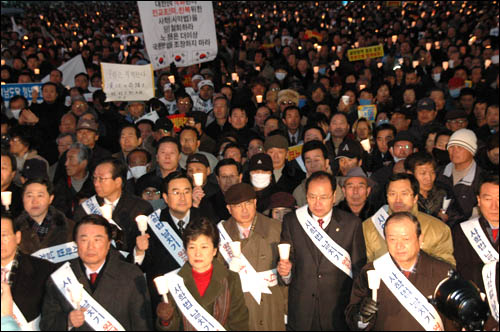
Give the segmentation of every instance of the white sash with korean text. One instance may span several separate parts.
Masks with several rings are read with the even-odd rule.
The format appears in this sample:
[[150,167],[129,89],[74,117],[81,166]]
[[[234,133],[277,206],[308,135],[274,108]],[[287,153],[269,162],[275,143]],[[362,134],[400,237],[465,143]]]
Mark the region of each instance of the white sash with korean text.
[[[277,285],[277,272],[275,268],[264,272],[257,272],[251,264],[242,253],[239,256],[242,266],[239,272],[243,292],[249,292],[258,304],[260,305],[262,293],[268,294],[272,294],[269,288]],[[229,265],[230,263],[234,256],[234,255],[230,247],[232,240],[231,238],[223,226],[221,221],[218,226],[220,237],[219,251]]]
[[[86,291],[84,289],[81,304],[81,308],[85,308],[87,309],[84,313],[85,321],[90,327],[96,331],[125,331],[122,325],[103,307]],[[55,285],[68,302],[70,303],[72,307],[76,309],[76,304],[72,302],[69,286],[79,283],[71,267],[69,262],[67,262],[54,272],[51,277]]]
[[474,249],[483,262],[485,264],[499,260],[499,254],[491,244],[483,230],[480,225],[478,217],[465,222],[460,223],[461,228],[471,245]]
[[[98,203],[95,195],[93,196],[82,203],[82,207],[88,215],[89,214],[96,214],[102,216],[102,211],[101,211],[99,203]],[[114,225],[122,232],[122,228],[115,222],[111,219],[109,219],[108,222]]]
[[40,315],[30,322],[27,322],[26,318],[25,317],[18,307],[14,301],[13,303],[13,317],[20,327],[22,331],[40,331],[39,325],[41,316]]
[[328,260],[345,273],[352,278],[351,260],[350,255],[347,251],[330,238],[329,236],[309,214],[308,211],[308,205],[306,205],[296,210],[296,213],[299,223],[313,243]]
[[59,263],[77,258],[78,258],[78,251],[76,243],[74,241],[50,247],[41,249],[31,254],[31,256],[43,259],[51,262],[56,264]]
[[371,218],[371,220],[375,227],[378,232],[383,239],[385,239],[384,230],[385,223],[389,217],[388,211],[386,209],[387,205],[383,205]]
[[485,264],[482,270],[483,281],[491,313],[494,319],[499,323],[499,303],[498,299],[496,286],[495,282],[496,278],[496,266],[497,262],[492,262]]
[[186,287],[183,281],[183,278],[177,274],[179,270],[178,269],[169,273],[165,274],[170,292],[182,314],[197,331],[225,331],[225,328],[211,315],[195,300]]
[[375,268],[386,286],[401,304],[426,331],[443,331],[443,324],[441,318],[435,308],[429,303],[427,299],[404,275],[397,267],[394,263],[389,253],[388,252],[373,262]]
[[171,256],[175,259],[181,268],[188,259],[181,239],[168,222],[161,222],[160,217],[161,209],[158,209],[148,216],[148,224],[154,233]]

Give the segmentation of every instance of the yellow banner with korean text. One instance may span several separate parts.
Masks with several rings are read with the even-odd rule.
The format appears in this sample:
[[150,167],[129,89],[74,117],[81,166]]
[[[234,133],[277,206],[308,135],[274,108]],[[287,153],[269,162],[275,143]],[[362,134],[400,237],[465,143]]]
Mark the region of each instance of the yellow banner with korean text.
[[288,155],[287,157],[288,161],[292,161],[301,155],[302,152],[303,144],[298,145],[292,146],[288,148]]
[[383,47],[380,43],[379,45],[360,48],[352,49],[348,50],[347,53],[348,60],[351,62],[362,60],[369,58],[376,58],[383,57],[384,55],[384,51]]

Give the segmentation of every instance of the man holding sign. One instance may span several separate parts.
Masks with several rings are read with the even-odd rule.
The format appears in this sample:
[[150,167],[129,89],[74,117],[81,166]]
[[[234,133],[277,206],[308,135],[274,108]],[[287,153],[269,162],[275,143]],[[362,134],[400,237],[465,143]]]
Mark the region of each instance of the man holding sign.
[[344,313],[351,290],[352,278],[357,276],[362,267],[366,262],[366,254],[360,218],[333,207],[336,184],[335,177],[328,173],[319,171],[312,174],[306,182],[306,195],[308,204],[300,208],[294,213],[289,213],[284,217],[280,242],[291,243],[290,260],[279,260],[278,271],[282,282],[289,285],[288,326],[289,330],[347,330]]
[[[47,284],[47,289],[43,304],[42,317],[40,325],[42,330],[58,330],[63,331],[75,328],[81,330],[126,330],[143,331],[152,329],[151,310],[149,294],[143,275],[138,268],[121,260],[117,251],[110,251],[112,227],[104,217],[97,215],[87,215],[77,225],[74,231],[74,238],[77,244],[79,258],[66,263],[53,273]],[[83,290],[79,289],[78,297],[75,290],[79,283],[83,285]]]
[[[448,276],[447,272],[453,267],[447,263],[428,255],[420,249],[423,242],[422,232],[419,221],[410,212],[399,212],[394,214],[387,220],[384,232],[388,249],[388,253],[373,262],[366,265],[354,282],[350,302],[346,310],[346,318],[350,329],[355,330],[365,329],[379,331],[394,331],[441,330],[448,328],[457,329],[448,321],[444,320],[445,326],[437,310],[428,302],[427,297],[432,296],[439,282]],[[379,289],[371,290],[369,286],[372,280],[368,280],[367,272],[374,269],[381,280]],[[377,296],[372,296],[373,291],[377,291]]]

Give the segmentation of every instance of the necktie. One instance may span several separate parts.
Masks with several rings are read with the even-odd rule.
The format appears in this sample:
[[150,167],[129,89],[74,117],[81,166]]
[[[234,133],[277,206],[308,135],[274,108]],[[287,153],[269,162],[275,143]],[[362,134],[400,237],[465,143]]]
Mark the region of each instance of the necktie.
[[292,146],[296,145],[296,141],[295,136],[292,136],[291,139],[291,144]]
[[324,220],[323,219],[319,219],[318,222],[321,228],[323,229]]
[[98,275],[98,273],[97,273],[93,272],[95,273],[90,273],[90,279],[91,285],[94,285]]
[[10,269],[5,268],[1,268],[1,281],[2,283],[6,283],[8,282],[8,278],[7,278],[9,270]]
[[242,232],[243,238],[248,238],[250,231],[250,229],[244,229]]
[[181,235],[183,234],[183,230],[184,222],[183,220],[179,220],[177,224],[179,228]]
[[494,242],[496,242],[498,235],[499,229],[492,229],[492,233]]
[[406,278],[408,279],[411,273],[410,271],[402,271]]

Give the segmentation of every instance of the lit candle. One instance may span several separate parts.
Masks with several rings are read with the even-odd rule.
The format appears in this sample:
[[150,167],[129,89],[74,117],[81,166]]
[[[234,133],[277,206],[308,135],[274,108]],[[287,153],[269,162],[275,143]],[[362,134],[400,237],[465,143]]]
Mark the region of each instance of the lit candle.
[[398,36],[397,35],[393,35],[392,38],[392,42],[395,43],[397,42]]
[[449,66],[448,61],[443,61],[442,64],[443,69],[446,70],[448,69],[448,64]]
[[334,63],[337,68],[338,66],[339,68],[340,62],[339,60],[335,60]]
[[319,66],[314,66],[313,69],[313,70],[316,75],[319,71]]
[[428,42],[426,44],[426,50],[429,51],[430,51],[432,47],[432,43]]
[[255,69],[256,71],[260,71],[261,69],[261,67],[260,66],[256,66]]
[[39,75],[40,73],[40,69],[39,68],[35,68],[34,71],[35,75]]
[[414,60],[412,63],[413,68],[415,68],[419,65],[419,61],[418,60]]
[[485,62],[485,68],[488,68],[491,64],[491,59],[486,59]]
[[256,100],[258,104],[262,103],[263,99],[263,96],[261,95],[257,95],[256,98]]
[[232,81],[234,81],[238,82],[239,80],[238,74],[236,73],[232,73],[231,75]]
[[174,75],[170,75],[169,74],[168,79],[171,84],[175,84],[175,77]]
[[[5,206],[7,211],[9,210],[9,206],[11,205],[12,199],[12,192],[10,191],[3,191],[5,192],[1,192],[1,199],[2,205],[4,205]],[[4,83],[3,81],[2,83]]]
[[366,88],[366,85],[362,84],[361,85],[360,83],[359,88],[360,91]]
[[378,62],[377,65],[378,68],[380,68],[384,65],[383,64],[382,62]]

